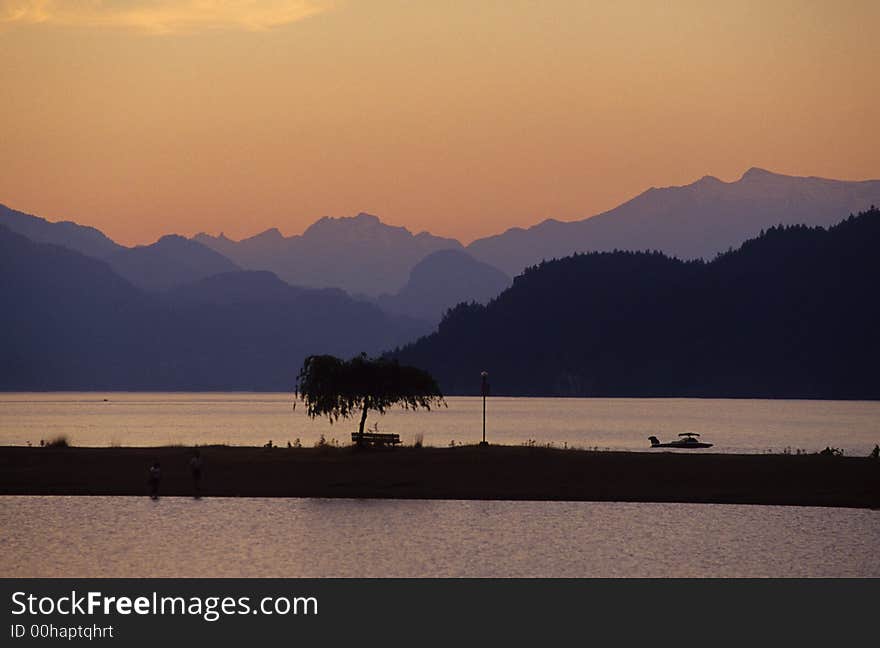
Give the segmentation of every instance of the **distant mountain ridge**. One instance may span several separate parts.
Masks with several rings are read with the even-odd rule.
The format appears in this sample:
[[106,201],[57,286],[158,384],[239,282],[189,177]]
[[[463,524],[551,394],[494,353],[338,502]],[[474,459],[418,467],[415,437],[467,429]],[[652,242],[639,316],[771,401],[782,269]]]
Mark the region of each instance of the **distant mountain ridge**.
[[239,270],[238,266],[218,253],[198,243],[176,235],[167,235],[150,245],[129,248],[118,244],[95,228],[76,224],[72,222],[53,222],[0,205],[0,224],[32,241],[57,245],[83,254],[89,257],[106,261],[115,272],[136,286],[149,291],[164,290],[188,283],[214,274]]
[[857,213],[880,203],[880,180],[844,181],[810,177],[787,176],[751,167],[739,180],[727,183],[709,175],[682,187],[652,188],[611,210],[583,220],[566,222],[550,219],[527,229],[513,228],[501,234],[473,241],[465,250],[474,257],[513,275],[544,259],[561,258],[579,252],[621,250],[657,250],[682,259],[703,258],[708,259],[759,234],[761,230],[777,225],[799,224],[829,226],[838,221],[842,214]]
[[[475,375],[489,369],[494,393],[541,395],[652,395],[841,398],[880,398],[879,300],[874,297],[880,276],[880,213],[875,209],[825,230],[803,226],[775,227],[711,262],[674,260],[659,253],[594,253],[569,257],[530,268],[488,304],[466,303],[453,308],[433,334],[396,352],[403,361],[432,370],[448,393],[474,393]],[[345,356],[397,347],[425,333],[425,322],[384,312],[339,290],[292,287],[268,271],[243,271],[217,253],[222,266],[185,283],[145,291],[113,269],[114,254],[128,255],[139,248],[121,248],[102,261],[58,244],[33,242],[0,223],[0,300],[5,308],[0,330],[0,389],[290,389],[291,371],[308,353],[323,352]],[[415,299],[406,307],[436,309],[442,302],[506,276],[457,250],[444,250],[428,256],[412,270],[408,286],[395,296]],[[151,258],[148,268],[167,263],[159,252],[215,254],[194,241],[172,236],[139,250]],[[184,271],[172,272],[178,282]]]
[[56,244],[95,258],[105,258],[116,252],[125,249],[96,228],[77,224],[71,221],[51,222],[43,218],[12,209],[0,203],[0,226],[5,226],[35,242]]
[[235,242],[222,235],[215,237],[202,233],[195,235],[194,240],[228,257],[243,268],[254,270],[270,270],[291,284],[312,287],[339,287],[354,295],[361,294],[374,297],[384,293],[395,293],[403,287],[413,266],[433,252],[446,249],[462,250],[462,244],[454,239],[438,237],[426,232],[413,235],[407,228],[387,225],[374,215],[361,213],[353,217],[334,218],[324,217],[315,222],[300,235],[285,237],[274,227],[255,236]]
[[106,257],[108,264],[120,275],[145,290],[158,291],[166,290],[218,274],[233,272],[241,269],[237,265],[224,256],[201,244],[177,235],[166,235],[151,245],[120,249]]
[[62,246],[34,242],[0,225],[0,302],[5,306],[0,326],[0,390],[228,390],[291,391],[304,356],[314,353],[328,353],[348,357],[364,352],[373,354],[416,337],[423,329],[409,318],[389,316],[374,305],[352,299],[341,290],[306,290],[289,286],[270,273],[232,272],[212,276],[163,292],[145,292],[116,274],[107,262],[88,257]]
[[512,287],[484,306],[460,305],[446,316],[435,333],[390,354],[402,361],[432,372],[445,394],[478,395],[481,370],[489,371],[493,394],[521,396],[645,396],[864,399],[880,399],[880,301],[875,297],[880,280],[880,210],[872,209],[829,228],[797,226],[775,227],[710,262],[676,260],[657,252],[593,252],[541,263],[516,278]]
[[433,328],[438,324],[446,310],[462,302],[486,303],[510,285],[511,278],[496,268],[476,260],[465,252],[458,250],[443,250],[430,254],[414,266],[407,282],[399,292],[393,295],[381,295],[376,302],[387,312],[406,315],[424,320]]
[[239,242],[202,233],[193,238],[247,268],[272,270],[291,283],[314,286],[337,286],[354,293],[373,297],[402,290],[413,267],[429,254],[443,249],[460,250],[512,277],[543,259],[561,258],[577,252],[608,250],[658,250],[678,258],[711,258],[776,225],[795,224],[830,226],[843,214],[858,212],[880,202],[880,180],[848,181],[783,175],[753,167],[732,183],[708,175],[688,185],[650,189],[607,212],[576,221],[547,220],[528,228],[512,228],[500,234],[479,239],[464,247],[455,239],[437,237],[425,232],[413,236],[406,228],[387,226],[376,217],[362,213],[352,218],[322,218],[299,236],[285,237],[275,228]]
[[[560,258],[579,252],[599,250],[658,250],[681,259],[710,258],[777,224],[832,225],[841,214],[858,212],[880,202],[880,179],[857,182],[786,176],[752,167],[737,181],[727,183],[710,176],[681,187],[653,188],[607,212],[578,221],[548,220],[527,229],[518,228],[462,246],[459,241],[382,223],[377,217],[363,212],[353,217],[319,219],[299,235],[284,237],[276,227],[241,241],[202,233],[186,241],[180,237],[164,237],[152,245],[129,248],[117,244],[96,229],[69,222],[54,223],[0,205],[0,222],[33,240],[58,244],[93,257],[110,261],[116,271],[144,290],[167,290],[216,274],[240,270],[269,270],[291,285],[315,288],[337,288],[381,303],[390,310],[436,321],[432,314],[466,300],[485,301],[485,289],[477,289],[476,284],[484,280],[498,284],[499,275],[516,276],[526,267],[545,259]],[[412,276],[419,264],[435,253],[448,250],[468,255],[456,257],[463,265],[431,263]],[[432,295],[417,295],[417,290],[432,291]],[[437,275],[428,278],[428,268]]]
[[[175,299],[186,299],[196,302],[217,304],[222,303],[233,303],[242,305],[258,302],[282,301],[299,297],[308,292],[308,289],[291,286],[269,271],[239,271],[216,274],[173,289],[168,294]],[[338,295],[344,296],[341,290]]]

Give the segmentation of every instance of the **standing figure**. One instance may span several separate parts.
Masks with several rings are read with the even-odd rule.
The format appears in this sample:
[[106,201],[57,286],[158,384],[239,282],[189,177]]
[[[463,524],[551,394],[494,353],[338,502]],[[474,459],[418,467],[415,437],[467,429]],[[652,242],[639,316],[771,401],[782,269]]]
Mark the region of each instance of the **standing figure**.
[[194,491],[194,498],[199,499],[200,497],[200,484],[203,460],[198,449],[195,449],[189,463],[191,474],[193,479]]
[[149,475],[150,497],[155,500],[158,499],[160,478],[161,478],[161,469],[159,461],[154,461],[149,470]]

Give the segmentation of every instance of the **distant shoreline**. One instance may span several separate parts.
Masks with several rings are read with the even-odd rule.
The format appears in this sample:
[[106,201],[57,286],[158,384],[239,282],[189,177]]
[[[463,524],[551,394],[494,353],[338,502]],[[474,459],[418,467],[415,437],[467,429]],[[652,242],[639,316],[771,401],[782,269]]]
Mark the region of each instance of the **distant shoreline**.
[[[880,462],[864,457],[711,454],[699,451],[692,454],[657,451],[639,452],[602,452],[509,446],[359,450],[354,448],[267,448],[210,446],[199,448],[205,461],[200,493],[205,497],[294,497],[653,502],[714,503],[844,507],[880,509]],[[192,450],[186,447],[131,448],[51,448],[0,446],[0,495],[148,495],[147,470],[156,459],[162,466],[160,495],[193,495],[193,482],[187,465]]]
[[[880,398],[848,397],[839,397],[832,398],[809,396],[793,396],[727,395],[578,395],[515,394],[493,393],[491,398],[544,399],[647,400],[739,400],[796,401],[858,402],[875,403],[880,402]],[[63,394],[67,395],[88,394],[208,394],[212,395],[235,394],[272,395],[276,394],[293,395],[293,390],[282,390],[212,389],[48,389],[44,390],[24,389],[0,389],[0,395],[25,394]],[[444,398],[481,398],[480,393],[444,393]]]

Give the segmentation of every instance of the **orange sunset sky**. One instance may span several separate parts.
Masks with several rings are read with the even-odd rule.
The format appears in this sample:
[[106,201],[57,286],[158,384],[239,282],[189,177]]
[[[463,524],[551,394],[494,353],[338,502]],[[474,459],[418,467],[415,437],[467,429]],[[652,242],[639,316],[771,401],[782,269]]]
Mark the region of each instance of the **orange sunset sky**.
[[566,220],[586,217],[619,204],[651,186],[686,184],[708,173],[732,181],[753,165],[788,174],[854,179],[880,178],[880,3],[875,0],[465,1],[331,0],[0,0],[0,203],[54,220],[69,219],[96,226],[124,244],[148,243],[165,233],[221,232],[238,239],[277,225],[287,235],[299,233],[316,218],[368,211],[391,223],[464,240],[553,217]]

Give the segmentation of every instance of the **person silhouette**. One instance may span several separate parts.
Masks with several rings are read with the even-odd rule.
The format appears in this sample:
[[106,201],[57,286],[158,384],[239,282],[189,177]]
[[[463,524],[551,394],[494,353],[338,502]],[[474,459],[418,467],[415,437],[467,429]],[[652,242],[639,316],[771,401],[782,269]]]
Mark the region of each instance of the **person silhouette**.
[[151,499],[157,500],[159,496],[159,486],[161,475],[161,468],[158,460],[153,462],[149,469],[149,477],[150,495]]
[[193,480],[194,496],[195,500],[200,498],[200,484],[203,462],[199,449],[195,449],[189,463],[190,470]]

